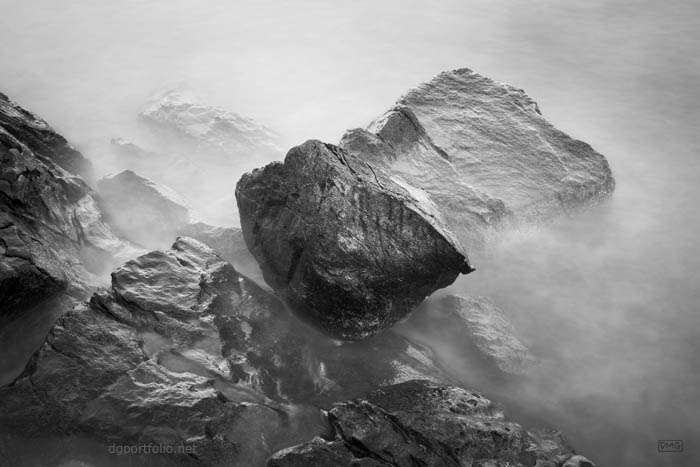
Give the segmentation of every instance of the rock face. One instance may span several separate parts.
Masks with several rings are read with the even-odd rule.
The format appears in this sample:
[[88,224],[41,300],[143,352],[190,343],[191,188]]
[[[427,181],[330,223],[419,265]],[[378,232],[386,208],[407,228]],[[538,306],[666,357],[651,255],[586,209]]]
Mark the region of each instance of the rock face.
[[518,424],[507,420],[500,409],[487,399],[477,393],[459,388],[440,385],[426,381],[415,380],[381,389],[361,398],[335,405],[327,414],[328,434],[323,437],[317,437],[308,443],[283,450],[275,454],[268,462],[268,467],[347,466],[472,466],[477,465],[559,467],[569,460],[583,457],[574,455],[560,434],[546,431],[528,432]]
[[70,173],[79,175],[88,180],[92,180],[92,164],[79,152],[72,147],[63,136],[58,134],[41,118],[13,102],[5,95],[0,92],[0,126],[8,133],[21,142],[40,159],[44,160],[48,159]]
[[194,446],[196,459],[205,465],[261,465],[273,451],[305,440],[321,429],[317,406],[354,396],[376,387],[415,378],[446,379],[431,359],[431,352],[392,333],[357,344],[339,345],[296,320],[274,296],[260,289],[204,245],[192,239],[179,238],[168,252],[155,251],[128,262],[113,273],[111,290],[97,292],[88,303],[65,313],[54,325],[42,347],[34,355],[22,374],[11,384],[0,389],[0,432],[33,437],[53,433],[79,432],[93,434],[106,442],[184,444]]
[[404,317],[429,294],[452,283],[460,273],[468,273],[473,270],[464,252],[442,225],[437,209],[423,192],[337,147],[316,141],[309,141],[290,150],[283,163],[274,163],[243,176],[236,187],[236,195],[246,244],[261,266],[265,279],[297,313],[332,336],[344,340],[361,339],[388,327]]
[[555,214],[585,202],[605,197],[614,190],[614,182],[607,160],[585,143],[574,139],[554,127],[542,117],[537,104],[520,89],[493,81],[466,68],[444,73],[410,91],[389,110],[365,129],[350,130],[343,137],[340,146],[369,162],[386,168],[429,193],[444,212],[450,228],[464,241],[469,243],[482,240],[485,230],[502,225],[506,221],[528,221]]
[[179,230],[189,223],[190,217],[188,203],[175,192],[167,187],[140,176],[129,169],[118,174],[102,178],[98,183],[101,205],[108,221],[124,238],[141,245],[154,248],[170,244],[175,238]]
[[[66,292],[76,297],[84,297],[99,280],[97,276],[109,267],[115,252],[125,251],[126,247],[112,232],[108,225],[103,222],[95,194],[80,178],[67,172],[49,157],[37,155],[22,141],[5,129],[4,123],[0,123],[0,228],[0,318],[17,315],[37,301],[58,292]],[[30,138],[30,143],[37,147],[50,143],[51,129],[42,127],[42,120],[31,120],[27,128],[12,127],[13,133]],[[11,113],[15,125],[20,117]],[[23,112],[19,107],[12,107],[13,112]],[[65,141],[56,135],[55,141]],[[34,140],[43,135],[47,138]],[[30,113],[25,118],[33,118]]]
[[492,366],[507,374],[525,374],[536,361],[529,351],[516,336],[513,328],[504,314],[492,301],[483,297],[467,297],[450,295],[426,301],[418,312],[413,314],[408,322],[401,326],[414,331],[407,333],[411,336],[419,335],[427,342],[433,341],[454,343],[458,348],[457,352],[466,358],[478,354]]

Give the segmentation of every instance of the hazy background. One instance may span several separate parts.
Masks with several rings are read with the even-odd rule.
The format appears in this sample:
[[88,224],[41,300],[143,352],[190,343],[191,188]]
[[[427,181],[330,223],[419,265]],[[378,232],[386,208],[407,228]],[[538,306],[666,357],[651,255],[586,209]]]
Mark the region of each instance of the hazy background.
[[[700,198],[700,2],[696,1],[498,1],[288,1],[284,2],[142,1],[0,1],[0,91],[42,116],[106,172],[105,149],[110,138],[134,134],[137,112],[147,97],[173,83],[188,83],[210,102],[256,119],[282,132],[290,145],[312,137],[336,143],[346,128],[366,125],[408,89],[444,70],[465,67],[525,89],[539,104],[544,116],[558,127],[589,143],[608,157],[618,184],[611,203],[546,227],[509,233],[487,251],[473,254],[478,269],[450,290],[490,296],[508,313],[521,336],[543,363],[528,379],[511,381],[475,375],[461,361],[452,362],[467,384],[503,401],[511,413],[531,423],[548,423],[563,429],[577,448],[600,465],[675,466],[700,464],[700,257],[697,244]],[[657,454],[658,439],[684,439],[685,454]]]

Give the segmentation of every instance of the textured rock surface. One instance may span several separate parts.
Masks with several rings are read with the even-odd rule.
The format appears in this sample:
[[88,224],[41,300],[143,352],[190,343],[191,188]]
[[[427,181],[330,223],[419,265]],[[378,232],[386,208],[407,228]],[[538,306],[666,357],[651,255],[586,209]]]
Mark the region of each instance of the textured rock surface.
[[88,180],[92,179],[92,164],[79,152],[72,147],[63,136],[59,135],[41,118],[13,102],[5,95],[0,92],[0,125],[8,133],[28,147],[38,158],[50,160],[68,172],[81,176]]
[[[67,172],[47,157],[40,157],[0,125],[0,258],[0,318],[19,314],[33,303],[56,292],[66,291],[76,297],[83,297],[91,287],[100,282],[97,276],[110,269],[113,253],[126,252],[126,246],[115,237],[108,225],[104,223],[93,191],[78,177]],[[15,128],[15,133],[22,134]]]
[[143,246],[155,248],[171,244],[180,229],[187,225],[190,219],[188,203],[179,195],[169,188],[138,175],[129,169],[120,173],[102,178],[98,183],[101,205],[108,221],[121,236]]
[[502,411],[490,401],[477,393],[459,388],[439,385],[426,381],[415,380],[381,389],[361,398],[335,405],[327,414],[329,433],[308,443],[278,452],[268,461],[268,467],[323,466],[327,465],[352,466],[524,466],[552,467],[560,466],[572,458],[573,453],[559,433],[548,431],[528,432],[518,424],[505,418]]
[[146,122],[168,130],[189,140],[199,151],[226,153],[239,153],[252,150],[258,151],[265,150],[276,154],[282,152],[279,145],[280,135],[269,128],[249,118],[244,117],[217,106],[211,106],[203,104],[187,90],[175,88],[153,97],[145,106],[139,115]]
[[259,465],[275,450],[306,440],[321,429],[319,413],[312,405],[324,405],[363,393],[376,387],[416,378],[445,379],[431,358],[430,352],[391,333],[356,344],[339,345],[299,322],[272,295],[260,289],[204,245],[192,239],[179,238],[168,252],[154,251],[126,263],[112,274],[112,289],[96,293],[90,302],[64,314],[53,326],[45,343],[35,354],[23,372],[13,383],[0,389],[0,432],[21,436],[41,436],[51,433],[83,432],[123,443],[189,444],[196,447],[198,459],[207,465]]
[[449,295],[426,301],[418,312],[413,314],[407,322],[401,325],[404,332],[408,329],[407,336],[422,336],[426,341],[455,343],[459,350],[455,349],[460,356],[466,358],[478,355],[492,366],[507,374],[525,374],[535,362],[534,357],[516,336],[515,331],[503,312],[489,299],[482,297],[468,297]]
[[492,80],[466,69],[443,73],[410,91],[392,108],[365,129],[357,129],[346,132],[340,146],[368,161],[389,169],[429,193],[444,212],[451,228],[465,242],[479,241],[486,228],[499,226],[508,221],[532,220],[555,214],[584,202],[606,197],[614,188],[614,181],[606,159],[585,143],[574,139],[554,127],[542,117],[536,103],[521,90]]
[[309,141],[290,150],[283,163],[274,163],[243,176],[235,188],[244,236],[249,249],[258,260],[266,280],[300,316],[339,339],[360,339],[390,326],[405,316],[429,294],[452,283],[458,275],[473,271],[464,252],[443,227],[437,209],[423,192],[334,146],[315,141]]
[[195,239],[205,244],[235,266],[243,260],[247,260],[250,255],[244,240],[242,230],[235,227],[223,227],[213,226],[200,222],[184,225],[179,231],[179,235],[190,237]]

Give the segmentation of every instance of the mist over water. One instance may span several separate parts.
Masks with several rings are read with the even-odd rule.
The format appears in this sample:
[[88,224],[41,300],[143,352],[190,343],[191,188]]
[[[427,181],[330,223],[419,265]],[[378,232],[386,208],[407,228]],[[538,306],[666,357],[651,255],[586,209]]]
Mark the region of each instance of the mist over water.
[[[700,466],[700,309],[700,253],[697,244],[700,198],[700,2],[598,1],[577,2],[541,1],[350,2],[294,1],[287,2],[139,1],[5,1],[0,4],[0,91],[43,117],[93,161],[100,176],[116,168],[107,146],[114,137],[143,137],[135,116],[149,96],[174,83],[187,83],[208,102],[259,120],[283,134],[287,147],[314,138],[336,143],[346,129],[365,125],[389,107],[406,90],[444,70],[467,67],[492,78],[520,87],[538,102],[544,117],[576,138],[583,139],[608,158],[618,185],[611,201],[548,224],[503,233],[484,251],[469,251],[477,270],[443,292],[490,296],[508,315],[521,338],[541,362],[526,378],[505,379],[486,374],[457,358],[458,342],[429,341],[466,385],[504,403],[509,413],[526,423],[552,425],[563,430],[577,449],[600,465]],[[665,454],[656,452],[659,439],[684,439],[685,454]],[[231,174],[229,190],[232,196],[239,174]]]

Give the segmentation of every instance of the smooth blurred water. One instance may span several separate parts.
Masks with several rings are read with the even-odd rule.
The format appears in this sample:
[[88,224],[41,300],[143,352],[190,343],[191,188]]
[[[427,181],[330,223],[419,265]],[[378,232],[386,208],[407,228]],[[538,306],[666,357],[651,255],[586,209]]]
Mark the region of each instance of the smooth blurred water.
[[[609,158],[618,185],[611,202],[548,226],[507,233],[484,252],[473,253],[479,271],[460,280],[450,291],[489,295],[508,313],[521,336],[543,363],[527,380],[506,381],[475,376],[457,360],[451,364],[468,385],[504,402],[511,413],[534,423],[546,422],[564,430],[576,447],[601,465],[700,466],[700,347],[699,278],[700,134],[700,3],[694,0],[668,2],[636,1],[400,1],[334,3],[318,1],[265,2],[162,1],[1,1],[0,6],[0,91],[44,117],[95,161],[99,172],[109,170],[104,148],[111,137],[137,135],[135,114],[144,99],[167,84],[184,81],[200,91],[212,102],[257,119],[284,133],[290,145],[311,137],[336,142],[346,128],[366,125],[409,88],[444,70],[465,67],[524,89],[538,102],[546,118],[574,136],[588,142]],[[684,439],[684,454],[657,453],[658,439]]]

